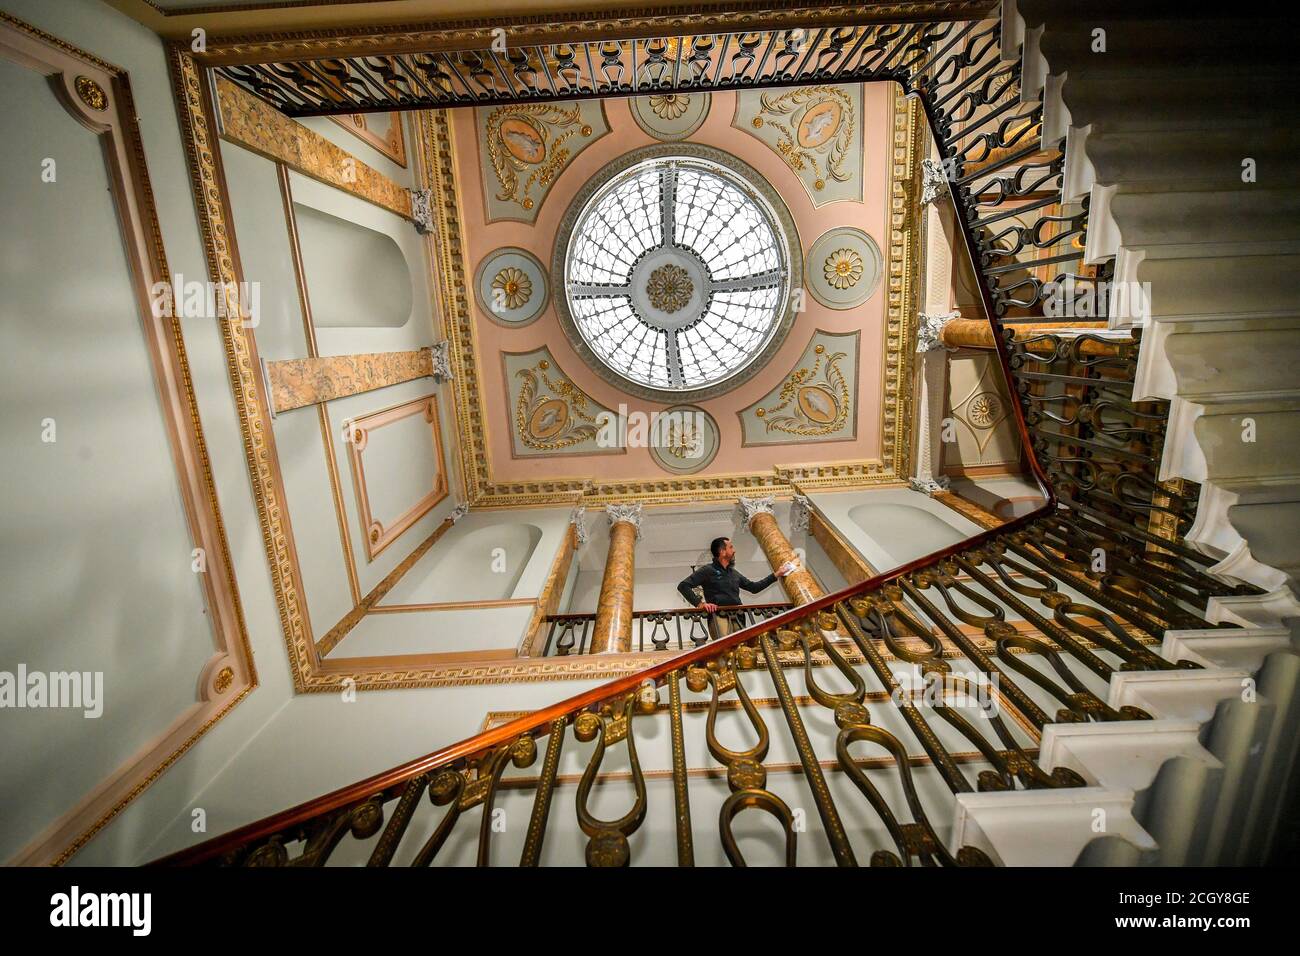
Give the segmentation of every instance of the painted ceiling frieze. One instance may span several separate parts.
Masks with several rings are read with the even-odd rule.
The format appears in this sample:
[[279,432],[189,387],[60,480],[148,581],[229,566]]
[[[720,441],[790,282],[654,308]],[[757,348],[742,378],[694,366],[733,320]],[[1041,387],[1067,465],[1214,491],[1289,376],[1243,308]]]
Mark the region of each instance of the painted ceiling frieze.
[[569,163],[587,147],[609,131],[602,102],[585,100],[570,104],[520,104],[475,110],[487,223],[502,220],[534,222],[551,187]]
[[857,413],[859,331],[837,334],[818,330],[813,335],[795,367],[782,379],[781,383],[756,403],[739,412],[744,446],[850,440],[856,437]]
[[797,175],[815,206],[837,201],[863,201],[862,89],[860,84],[799,87],[786,90],[738,91],[732,126],[756,137],[772,149]]
[[602,430],[602,425],[609,421],[617,422],[617,415],[584,393],[559,367],[546,346],[527,353],[502,352],[507,392],[511,410],[512,454],[516,458],[553,456],[559,454],[594,454],[623,452],[616,425]]
[[491,320],[508,327],[522,327],[530,324],[540,316],[549,302],[549,281],[547,272],[536,257],[524,249],[505,247],[490,253],[477,268],[474,287],[479,307]]
[[685,139],[698,130],[707,117],[711,104],[711,95],[706,92],[692,93],[667,92],[631,98],[630,103],[632,116],[637,125],[650,136],[662,141],[675,141]]
[[805,265],[804,275],[809,290],[817,301],[829,308],[840,310],[855,308],[867,301],[879,286],[883,272],[884,260],[878,245],[866,232],[852,227],[836,227],[819,237],[810,248]]

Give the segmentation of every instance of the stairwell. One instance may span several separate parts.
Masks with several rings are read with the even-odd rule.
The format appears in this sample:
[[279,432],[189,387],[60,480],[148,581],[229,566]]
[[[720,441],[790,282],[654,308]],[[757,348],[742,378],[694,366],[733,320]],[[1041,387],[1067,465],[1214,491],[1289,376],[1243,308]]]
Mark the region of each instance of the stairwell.
[[[235,832],[166,862],[289,863],[288,845],[303,843],[301,862],[323,863],[349,828],[358,841],[379,836],[370,862],[390,863],[426,787],[434,805],[451,807],[415,860],[431,863],[463,809],[484,805],[478,858],[488,860],[488,813],[508,763],[526,768],[538,757],[535,739],[550,734],[521,863],[538,863],[564,737],[599,746],[577,790],[588,863],[624,863],[647,810],[644,782],[627,818],[598,821],[581,809],[606,748],[626,740],[637,778],[632,726],[639,707],[654,713],[662,686],[669,692],[680,863],[693,862],[678,679],[694,693],[744,693],[741,677],[768,670],[838,863],[856,862],[777,657],[802,648],[811,683],[813,649],[846,628],[878,688],[897,691],[877,645],[893,644],[877,608],[902,609],[899,590],[985,673],[1033,677],[1015,663],[1001,615],[956,614],[999,642],[997,661],[973,652],[926,594],[954,586],[942,562],[955,561],[1002,607],[1015,607],[1105,683],[1097,697],[1061,664],[1054,718],[1043,700],[1024,693],[1016,705],[1042,725],[1034,767],[1010,741],[980,750],[991,762],[974,790],[912,705],[866,711],[863,679],[850,694],[818,696],[839,727],[839,767],[886,822],[899,854],[877,850],[870,862],[1132,865],[1259,864],[1292,850],[1300,706],[1299,604],[1292,588],[1300,556],[1299,380],[1291,371],[1300,350],[1295,273],[1300,261],[1300,190],[1289,185],[1300,168],[1288,83],[1290,33],[1250,21],[1188,18],[1183,4],[1003,0],[998,65],[974,52],[959,65],[1019,91],[1020,110],[1005,110],[998,94],[974,101],[984,117],[952,124],[958,93],[927,88],[930,109],[951,156],[990,124],[999,130],[975,162],[996,151],[1061,153],[1061,215],[1084,224],[1083,261],[1123,290],[1136,283],[1149,293],[1117,296],[1106,313],[1112,331],[1141,330],[1131,400],[1170,402],[1156,479],[1198,483],[1196,517],[1149,590],[1096,584],[1069,566],[1096,541],[1112,541],[1129,565],[1153,536],[1141,527],[1116,530],[1113,513],[1090,525],[1080,510],[1045,513],[827,598],[643,672]],[[933,828],[909,790],[910,824],[898,799],[889,813],[847,749],[865,740],[886,748],[909,789],[907,732],[914,734],[952,789],[952,818]],[[785,819],[790,808],[766,787],[764,730],[758,747],[742,753],[713,748],[733,791],[723,808],[724,843],[734,815],[753,806]],[[983,26],[948,35],[913,57],[914,27],[881,39],[882,58],[927,63],[932,79],[955,42],[979,52]],[[1162,639],[1154,646],[1094,637],[1118,662],[1072,643],[1070,614],[1089,622],[1118,618]],[[988,253],[1002,213],[980,222],[976,212],[966,218],[971,254]],[[1037,288],[1026,307],[1013,287],[984,291],[991,315],[1041,304]],[[1051,587],[1011,587],[1007,555]],[[1066,233],[1040,245],[1050,264],[1071,260]],[[1017,275],[995,248],[982,277]],[[1093,603],[1069,604],[1053,578]],[[1089,528],[1079,543],[1061,513]],[[1035,644],[1032,651],[1059,664],[1057,651]],[[1041,100],[1041,134],[1034,143],[1016,139],[1037,128]],[[851,668],[833,652],[830,660],[849,680]],[[1198,562],[1176,556],[1186,544]]]
[[1189,13],[1186,4],[1005,0],[1002,11],[1002,57],[1022,59],[1022,101],[1043,100],[1043,145],[1060,142],[1064,155],[1062,200],[1089,203],[1085,263],[1111,269],[1118,295],[1108,321],[1111,329],[1141,329],[1143,338],[1132,398],[1172,403],[1158,479],[1197,481],[1201,488],[1195,522],[1184,540],[1218,562],[1206,570],[1225,581],[1254,584],[1266,593],[1211,598],[1207,620],[1238,623],[1241,630],[1167,631],[1161,655],[1200,663],[1205,670],[1116,674],[1111,683],[1111,704],[1135,703],[1160,718],[1148,725],[1053,725],[1044,736],[1042,761],[1072,764],[1089,778],[1145,792],[1134,813],[1155,840],[1148,848],[1112,836],[1089,845],[1082,863],[1257,864],[1289,849],[1278,819],[1295,821],[1295,775],[1300,723],[1295,642],[1300,613],[1293,586],[1300,563],[1300,291],[1300,132],[1294,95],[1293,36],[1285,21]]

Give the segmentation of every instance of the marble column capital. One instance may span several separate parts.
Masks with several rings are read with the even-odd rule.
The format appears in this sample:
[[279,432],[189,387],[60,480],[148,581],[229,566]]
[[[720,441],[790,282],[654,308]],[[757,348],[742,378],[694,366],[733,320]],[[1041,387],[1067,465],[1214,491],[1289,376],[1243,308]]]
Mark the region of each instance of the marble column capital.
[[642,503],[623,503],[606,505],[606,513],[611,529],[617,522],[625,522],[633,525],[636,531],[636,536],[639,541],[641,534],[641,525],[643,512]]
[[434,343],[431,347],[431,373],[437,385],[452,381],[453,376],[449,353],[449,344],[447,340]]
[[574,526],[576,534],[576,539],[578,547],[584,546],[588,540],[588,534],[585,519],[585,514],[586,508],[582,505],[577,505],[570,514],[570,523]]
[[941,163],[925,157],[922,161],[922,191],[920,202],[922,206],[928,205],[949,194],[949,186],[944,167]]
[[950,322],[961,317],[960,311],[954,310],[948,313],[939,315],[918,313],[917,340],[917,353],[922,354],[938,350],[945,347],[942,338],[943,328]]
[[909,479],[909,485],[911,489],[931,497],[939,492],[949,490],[951,480],[945,476],[938,477],[913,477]]
[[765,514],[772,515],[774,512],[775,496],[753,497],[740,496],[737,502],[742,513],[744,526],[748,529],[752,521],[758,514]]
[[431,202],[432,198],[432,191],[428,189],[407,189],[410,195],[411,217],[417,231],[422,234],[432,233],[434,226],[434,221]]
[[807,496],[800,494],[795,494],[792,499],[790,525],[792,533],[809,531],[809,521],[811,509],[811,502]]

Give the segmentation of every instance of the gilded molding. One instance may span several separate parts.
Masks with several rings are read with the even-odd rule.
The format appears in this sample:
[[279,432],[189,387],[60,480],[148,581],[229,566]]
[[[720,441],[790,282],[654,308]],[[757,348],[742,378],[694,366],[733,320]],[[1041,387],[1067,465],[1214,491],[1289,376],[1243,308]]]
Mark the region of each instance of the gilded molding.
[[450,529],[454,522],[446,518],[437,528],[370,591],[364,598],[321,638],[317,645],[318,654],[323,658],[332,651],[366,614],[370,613],[420,558]]
[[[307,609],[301,591],[296,553],[281,483],[266,401],[258,372],[260,366],[252,333],[241,321],[221,321],[220,326],[252,485],[296,691],[306,690],[318,664]],[[195,59],[183,45],[170,49],[172,80],[210,278],[223,289],[240,289],[240,272],[228,212],[224,179],[204,85]],[[239,307],[227,307],[225,314],[239,316]]]
[[220,117],[219,133],[222,138],[289,167],[316,180],[350,193],[413,221],[411,194],[406,189],[309,128],[285,116],[263,101],[230,81],[218,77],[216,83]]
[[274,361],[266,363],[275,413],[279,413],[305,406],[331,401],[434,374],[430,348],[416,350],[319,357]]

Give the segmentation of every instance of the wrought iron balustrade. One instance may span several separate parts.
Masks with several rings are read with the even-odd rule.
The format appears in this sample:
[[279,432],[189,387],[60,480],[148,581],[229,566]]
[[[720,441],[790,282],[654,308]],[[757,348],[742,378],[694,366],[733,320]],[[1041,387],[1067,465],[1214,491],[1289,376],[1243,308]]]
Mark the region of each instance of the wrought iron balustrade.
[[[791,607],[789,601],[733,606],[720,606],[715,614],[686,607],[655,610],[633,611],[635,645],[632,652],[679,651],[701,646],[711,640],[769,618]],[[547,633],[541,656],[569,656],[589,653],[592,628],[597,615],[594,611],[548,615],[546,619]]]

